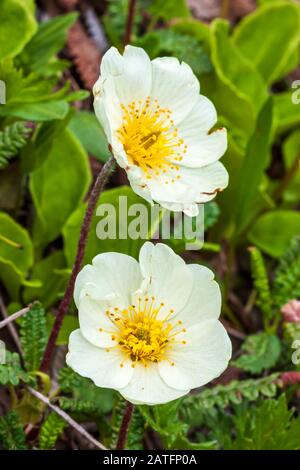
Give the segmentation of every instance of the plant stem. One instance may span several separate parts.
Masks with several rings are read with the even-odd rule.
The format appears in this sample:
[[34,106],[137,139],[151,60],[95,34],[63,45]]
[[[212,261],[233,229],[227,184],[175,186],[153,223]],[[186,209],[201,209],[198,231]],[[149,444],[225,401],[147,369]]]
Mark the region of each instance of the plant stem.
[[94,437],[87,432],[85,428],[78,423],[72,418],[67,413],[57,406],[52,404],[49,399],[49,398],[45,396],[38,391],[28,386],[27,389],[32,395],[41,401],[47,406],[54,412],[56,413],[63,419],[72,427],[79,433],[83,436],[96,448],[102,450],[107,450],[105,446],[101,442],[97,441]]
[[135,10],[136,4],[136,0],[129,0],[129,4],[128,11],[126,26],[124,41],[124,45],[126,45],[130,43],[131,41],[132,32],[134,17]]
[[48,371],[51,358],[55,345],[65,314],[66,314],[72,299],[75,282],[77,276],[81,268],[84,255],[93,214],[100,195],[103,190],[114,167],[115,161],[113,157],[111,157],[102,168],[96,179],[89,198],[87,207],[80,233],[76,256],[71,275],[67,285],[65,293],[60,305],[48,342],[41,365],[40,370],[44,372]]
[[30,310],[30,307],[26,307],[21,310],[13,314],[1,321],[0,322],[0,329],[1,329],[6,326],[13,321],[25,314]]
[[127,438],[128,432],[129,427],[133,412],[134,406],[131,402],[127,402],[123,418],[120,429],[119,434],[118,440],[116,448],[118,450],[123,450],[125,446]]

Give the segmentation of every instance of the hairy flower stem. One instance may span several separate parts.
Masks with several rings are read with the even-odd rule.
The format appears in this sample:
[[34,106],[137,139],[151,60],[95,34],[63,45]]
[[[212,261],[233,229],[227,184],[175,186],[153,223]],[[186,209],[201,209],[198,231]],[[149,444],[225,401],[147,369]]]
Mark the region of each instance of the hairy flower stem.
[[129,427],[133,412],[134,408],[133,404],[129,402],[127,402],[123,418],[120,429],[119,434],[118,440],[116,448],[118,450],[123,450],[125,446],[127,438],[128,432]]
[[134,18],[136,4],[136,0],[129,0],[129,4],[128,11],[126,26],[124,41],[124,45],[130,44],[131,40],[132,31]]
[[57,316],[56,317],[41,364],[40,370],[45,373],[48,371],[51,358],[55,345],[64,317],[67,312],[72,299],[75,282],[77,275],[81,268],[84,255],[93,214],[100,195],[104,188],[115,165],[115,161],[113,157],[111,157],[102,168],[97,177],[89,197],[88,203],[86,211],[80,233],[76,256],[71,275],[68,282],[64,296],[60,304]]

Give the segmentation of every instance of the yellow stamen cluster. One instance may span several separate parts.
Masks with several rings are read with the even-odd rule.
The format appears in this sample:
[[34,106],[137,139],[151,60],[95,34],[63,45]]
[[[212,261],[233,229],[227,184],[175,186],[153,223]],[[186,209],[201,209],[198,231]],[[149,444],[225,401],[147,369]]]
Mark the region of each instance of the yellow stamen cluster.
[[[171,365],[175,364],[168,358],[170,350],[176,341],[176,336],[180,333],[184,333],[187,331],[181,328],[182,322],[178,321],[174,324],[167,320],[173,315],[174,310],[169,310],[165,315],[159,314],[164,307],[163,302],[157,306],[154,296],[153,298],[139,299],[138,305],[132,305],[123,311],[116,308],[112,311],[107,310],[106,314],[117,328],[117,332],[111,333],[111,338],[122,350],[125,354],[132,362],[132,368],[138,362],[142,363],[146,368],[149,363],[156,363],[162,360],[168,360]],[[186,341],[181,341],[181,344],[186,344]],[[121,362],[120,367],[124,367]]]
[[181,177],[175,173],[179,171],[177,163],[183,159],[183,154],[187,152],[187,147],[182,139],[178,137],[178,130],[174,125],[170,109],[160,107],[157,100],[151,101],[150,96],[144,101],[140,100],[137,102],[134,101],[127,106],[121,105],[123,113],[123,123],[117,132],[118,136],[122,143],[130,163],[139,166],[144,172],[148,180],[163,173],[167,173],[167,169],[172,170],[171,182],[174,182]]

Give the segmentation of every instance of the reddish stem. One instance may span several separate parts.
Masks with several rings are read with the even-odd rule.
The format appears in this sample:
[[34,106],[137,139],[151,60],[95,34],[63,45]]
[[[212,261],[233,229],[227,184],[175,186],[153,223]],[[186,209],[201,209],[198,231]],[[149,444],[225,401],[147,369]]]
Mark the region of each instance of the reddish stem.
[[116,448],[118,450],[123,450],[125,446],[127,438],[128,432],[129,427],[133,412],[134,406],[132,403],[128,402],[127,403],[124,414],[120,429],[119,434],[118,440]]
[[127,18],[125,35],[124,40],[124,45],[126,45],[130,43],[131,42],[131,38],[133,26],[134,16],[136,4],[136,0],[130,0],[128,9],[128,13]]
[[110,174],[114,168],[115,162],[113,157],[111,157],[102,168],[98,175],[94,184],[88,201],[88,205],[86,211],[81,229],[77,250],[76,258],[73,266],[71,275],[68,282],[64,296],[60,304],[59,308],[48,342],[42,361],[40,369],[43,372],[47,372],[49,368],[51,358],[55,345],[64,317],[67,312],[72,299],[75,282],[77,276],[81,268],[82,262],[84,257],[85,249],[93,215],[98,199],[106,184]]

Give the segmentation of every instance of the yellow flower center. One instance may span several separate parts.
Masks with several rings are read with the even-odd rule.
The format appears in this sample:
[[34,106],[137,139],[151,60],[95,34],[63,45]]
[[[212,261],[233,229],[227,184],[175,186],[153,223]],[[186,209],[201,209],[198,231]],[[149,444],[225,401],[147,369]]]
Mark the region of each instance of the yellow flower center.
[[174,122],[171,117],[171,110],[165,108],[161,108],[157,100],[151,101],[149,96],[144,103],[141,99],[138,103],[134,101],[127,106],[121,105],[123,113],[123,123],[117,132],[128,158],[129,162],[140,167],[149,179],[162,173],[167,173],[167,169],[174,171],[171,180],[173,182],[181,177],[176,172],[179,168],[176,162],[181,161],[187,148],[183,140],[178,135],[178,129],[174,126]]
[[[132,305],[123,310],[116,308],[112,312],[107,309],[106,314],[117,328],[117,333],[112,333],[111,337],[113,341],[116,341],[116,346],[120,347],[125,354],[132,362],[132,368],[138,362],[142,363],[146,368],[149,363],[156,363],[167,359],[173,367],[174,362],[170,361],[169,354],[176,340],[176,336],[181,333],[185,333],[187,331],[181,327],[182,323],[180,320],[174,323],[169,322],[169,317],[175,313],[173,309],[168,311],[166,315],[159,314],[164,307],[163,303],[156,305],[154,296],[151,299],[147,298],[143,300],[139,298],[138,305]],[[180,341],[181,344],[186,344],[186,341]],[[106,348],[108,353],[111,348]],[[123,367],[122,362],[119,366]]]

